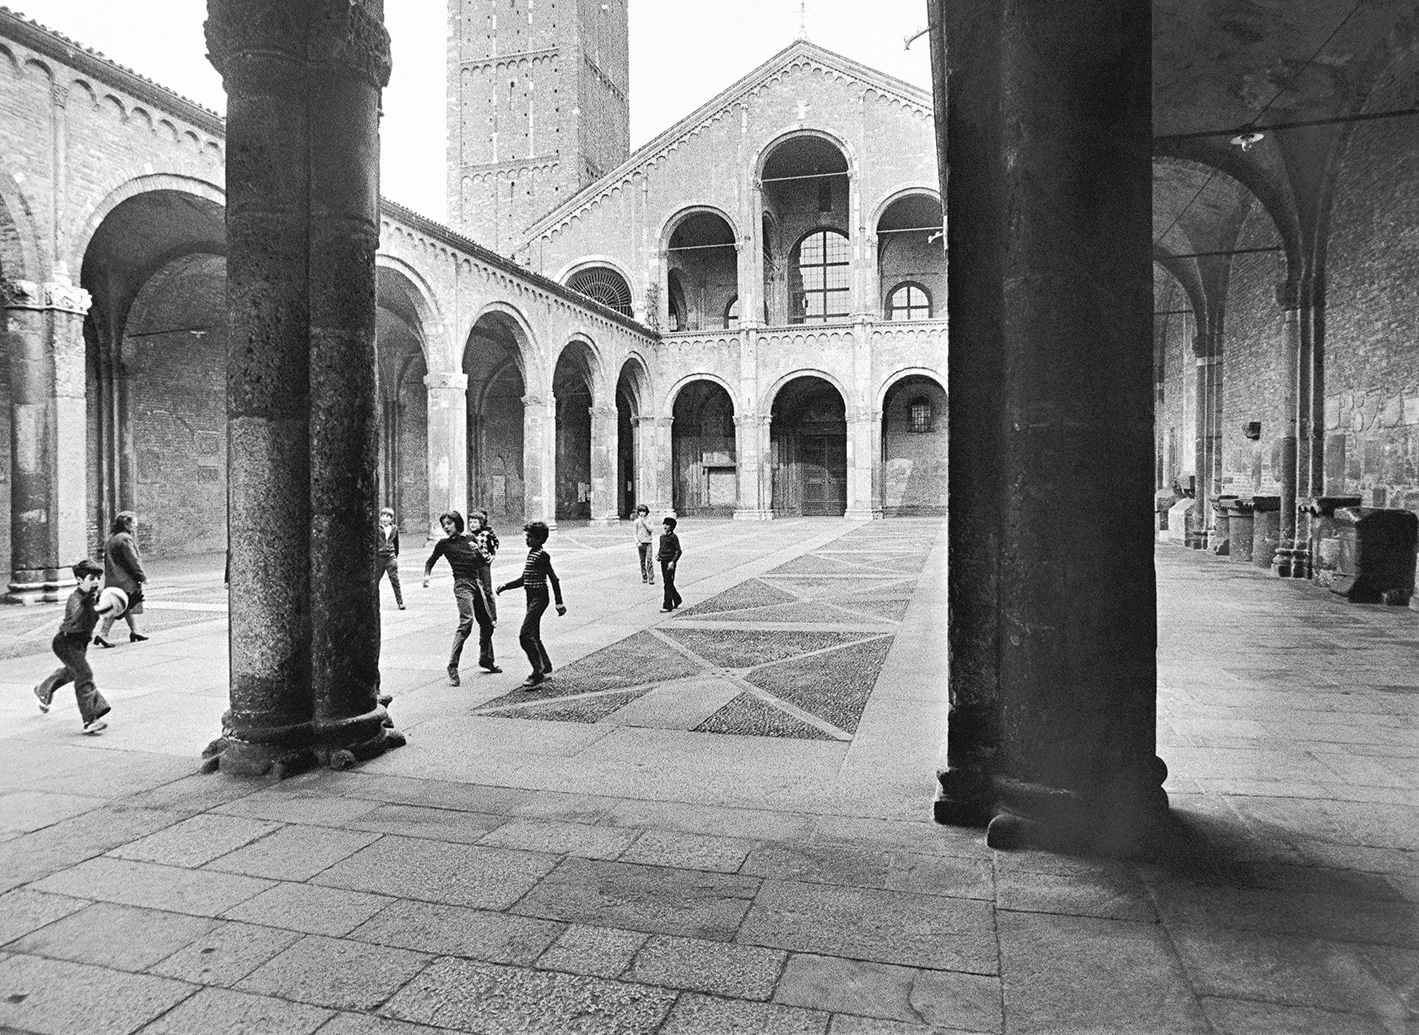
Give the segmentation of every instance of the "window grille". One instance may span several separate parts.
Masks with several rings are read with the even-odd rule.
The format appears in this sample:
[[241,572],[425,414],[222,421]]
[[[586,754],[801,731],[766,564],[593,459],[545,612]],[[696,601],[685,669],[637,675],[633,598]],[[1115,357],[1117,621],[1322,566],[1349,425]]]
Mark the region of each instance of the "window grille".
[[930,319],[932,314],[930,294],[918,283],[903,283],[894,288],[888,297],[887,318],[891,320],[911,320]]
[[850,301],[850,248],[847,236],[835,230],[819,230],[804,238],[799,244],[797,265],[802,287],[796,299],[795,311],[792,317],[794,323],[824,322],[849,315]]
[[632,303],[630,289],[623,277],[615,271],[606,267],[594,266],[577,271],[568,278],[567,284],[569,288],[627,316],[632,316]]

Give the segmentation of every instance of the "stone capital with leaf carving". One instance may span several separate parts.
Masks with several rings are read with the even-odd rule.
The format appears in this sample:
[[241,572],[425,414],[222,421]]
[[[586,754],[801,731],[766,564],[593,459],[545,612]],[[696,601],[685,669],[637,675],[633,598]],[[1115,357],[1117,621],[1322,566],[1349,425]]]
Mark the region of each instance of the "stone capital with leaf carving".
[[11,280],[0,283],[0,303],[6,309],[54,310],[83,315],[88,312],[92,304],[92,298],[89,292],[65,279],[41,283],[27,280]]
[[381,20],[358,0],[208,0],[208,17],[204,25],[209,60],[224,76],[234,58],[265,54],[314,65],[333,66],[360,77],[379,90],[387,86],[392,66],[389,35]]

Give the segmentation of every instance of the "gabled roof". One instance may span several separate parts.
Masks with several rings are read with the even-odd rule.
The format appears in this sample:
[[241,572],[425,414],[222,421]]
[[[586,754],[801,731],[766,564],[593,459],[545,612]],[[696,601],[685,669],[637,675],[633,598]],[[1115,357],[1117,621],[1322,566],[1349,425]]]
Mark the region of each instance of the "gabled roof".
[[523,236],[525,242],[531,242],[553,227],[566,222],[572,215],[629,178],[636,171],[664,154],[703,126],[726,114],[734,105],[794,67],[808,65],[863,84],[929,117],[933,110],[932,94],[927,91],[803,39],[799,39],[738,80],[704,104],[637,149],[622,163],[575,194],[530,227]]

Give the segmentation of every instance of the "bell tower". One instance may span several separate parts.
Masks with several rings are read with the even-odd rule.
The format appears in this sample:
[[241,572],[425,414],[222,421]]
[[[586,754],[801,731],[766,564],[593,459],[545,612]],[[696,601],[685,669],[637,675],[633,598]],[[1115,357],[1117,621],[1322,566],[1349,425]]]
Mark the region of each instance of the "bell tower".
[[527,227],[627,157],[629,150],[628,0],[448,0],[447,138],[448,216],[451,226],[483,245],[506,255],[514,251]]

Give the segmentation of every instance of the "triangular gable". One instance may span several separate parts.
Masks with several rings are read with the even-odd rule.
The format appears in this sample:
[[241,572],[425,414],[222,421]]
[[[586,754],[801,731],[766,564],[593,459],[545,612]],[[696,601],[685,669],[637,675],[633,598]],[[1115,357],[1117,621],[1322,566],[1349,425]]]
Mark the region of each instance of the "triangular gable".
[[530,243],[548,231],[563,224],[617,187],[627,184],[635,173],[659,160],[699,130],[727,113],[751,94],[767,86],[792,69],[806,65],[861,83],[929,118],[933,111],[932,97],[929,92],[805,40],[799,39],[636,150],[622,163],[578,192],[530,227],[524,236],[524,243]]

